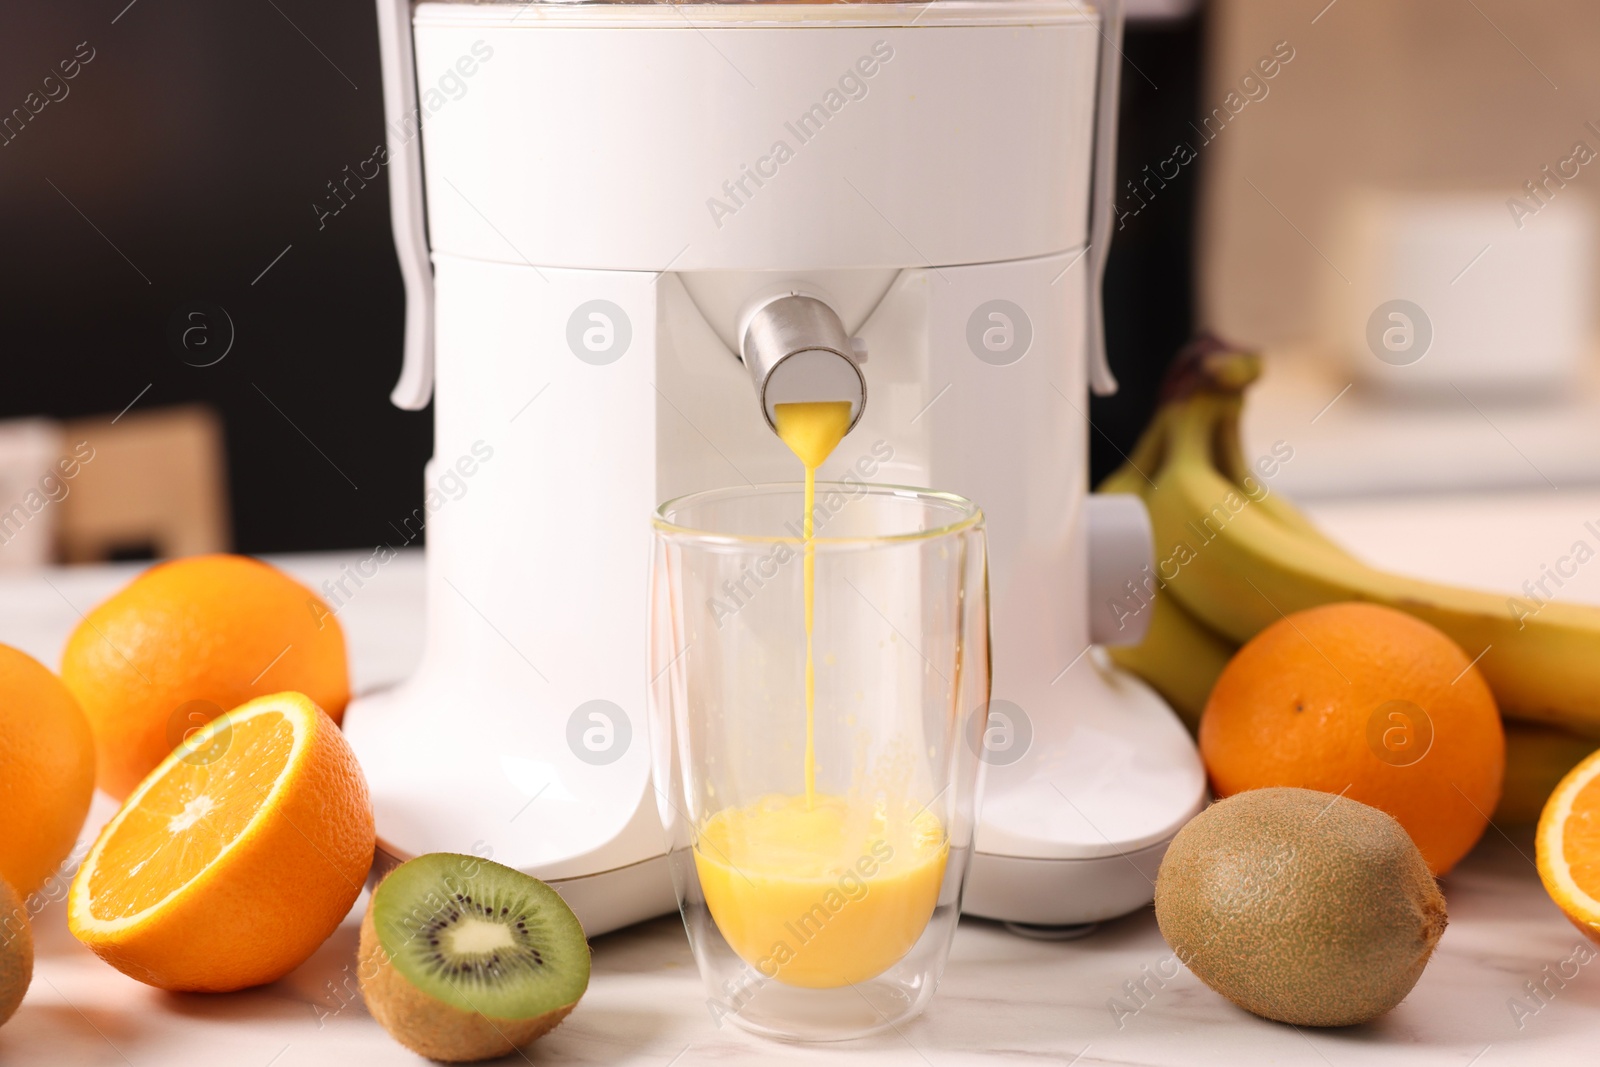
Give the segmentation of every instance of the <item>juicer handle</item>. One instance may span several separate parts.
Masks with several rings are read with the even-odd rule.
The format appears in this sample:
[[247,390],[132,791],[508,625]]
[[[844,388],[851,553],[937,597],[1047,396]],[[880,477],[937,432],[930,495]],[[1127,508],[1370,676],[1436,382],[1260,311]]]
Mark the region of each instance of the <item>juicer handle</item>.
[[429,403],[434,383],[434,289],[424,209],[421,131],[422,114],[418,105],[410,0],[376,0],[382,68],[392,231],[406,296],[403,366],[399,380],[391,393],[391,402],[405,410],[420,410]]
[[1107,396],[1117,392],[1118,384],[1110,368],[1106,347],[1102,288],[1112,230],[1116,169],[1116,143],[1121,51],[1124,18],[1122,0],[1098,0],[1103,16],[1099,59],[1089,242],[1086,252],[1091,270],[1087,322],[1090,385],[1094,395]]

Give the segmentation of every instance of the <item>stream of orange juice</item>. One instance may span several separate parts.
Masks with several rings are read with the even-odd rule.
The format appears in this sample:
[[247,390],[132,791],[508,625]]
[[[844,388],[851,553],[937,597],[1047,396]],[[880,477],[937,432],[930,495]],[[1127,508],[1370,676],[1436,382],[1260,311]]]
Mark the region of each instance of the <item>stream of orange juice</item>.
[[850,405],[847,401],[775,404],[777,434],[804,464],[805,474],[803,529],[803,581],[805,648],[805,698],[806,721],[804,774],[807,806],[811,806],[815,798],[815,748],[814,739],[815,676],[813,646],[815,582],[814,534],[815,472],[837,446],[849,428]]
[[948,841],[936,815],[921,809],[816,793],[814,628],[815,608],[814,508],[816,471],[849,429],[850,405],[846,402],[776,404],[777,433],[805,466],[803,537],[804,630],[806,639],[804,699],[806,716],[803,795],[769,794],[749,804],[717,811],[702,826],[694,851],[697,874],[714,922],[735,952],[766,977],[800,987],[832,988],[876,977],[903,957],[921,935],[935,907],[948,856]]

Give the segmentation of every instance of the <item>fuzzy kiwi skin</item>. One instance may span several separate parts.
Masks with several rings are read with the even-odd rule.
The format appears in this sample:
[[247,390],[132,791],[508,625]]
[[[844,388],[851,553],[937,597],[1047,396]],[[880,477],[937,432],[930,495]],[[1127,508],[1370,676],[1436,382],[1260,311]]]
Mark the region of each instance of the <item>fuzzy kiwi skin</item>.
[[1168,848],[1156,880],[1155,909],[1160,930],[1181,961],[1206,984],[1242,1008],[1269,1019],[1304,1026],[1342,1026],[1368,1022],[1398,1005],[1415,985],[1447,925],[1445,902],[1419,850],[1396,820],[1380,810],[1333,794],[1294,788],[1271,788],[1243,792],[1213,805],[1182,828]]
[[34,959],[34,945],[27,910],[22,900],[7,882],[0,880],[0,1026],[9,1020],[22,1001],[31,983]]
[[417,988],[393,966],[377,935],[374,917],[373,892],[360,929],[358,980],[368,1010],[396,1040],[420,1055],[443,1062],[470,1062],[503,1056],[553,1030],[575,1008],[577,1001],[530,1019],[500,1019],[458,1009]]

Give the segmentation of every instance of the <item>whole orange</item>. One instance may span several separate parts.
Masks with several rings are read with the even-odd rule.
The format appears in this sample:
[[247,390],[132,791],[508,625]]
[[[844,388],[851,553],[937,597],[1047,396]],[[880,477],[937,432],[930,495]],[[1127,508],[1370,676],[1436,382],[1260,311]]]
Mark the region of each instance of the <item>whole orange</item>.
[[39,888],[71,851],[87,815],[95,783],[95,753],[89,725],[72,694],[56,675],[24,652],[0,644],[0,877],[24,897]]
[[1215,793],[1220,797],[1263,787],[1293,786],[1340,794],[1390,813],[1406,829],[1437,876],[1451,869],[1479,839],[1498,801],[1505,767],[1505,737],[1494,698],[1468,654],[1435,627],[1397,610],[1367,603],[1337,603],[1295,613],[1269,626],[1241,648],[1220,675],[1202,715],[1198,741]]
[[287,690],[302,691],[338,722],[349,699],[346,647],[340,624],[320,597],[284,573],[261,561],[237,555],[208,555],[167,562],[150,568],[90,612],[73,632],[63,654],[62,677],[79,701],[94,733],[100,789],[123,799],[180,741],[219,714],[257,696]]

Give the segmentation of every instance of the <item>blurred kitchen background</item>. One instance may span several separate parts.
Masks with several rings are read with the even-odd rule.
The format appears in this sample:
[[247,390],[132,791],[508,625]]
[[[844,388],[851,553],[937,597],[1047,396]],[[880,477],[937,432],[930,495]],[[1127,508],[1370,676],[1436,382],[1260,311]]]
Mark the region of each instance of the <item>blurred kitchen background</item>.
[[[1118,216],[1106,294],[1111,357],[1124,391],[1092,405],[1095,478],[1116,466],[1149,415],[1166,359],[1199,325],[1264,349],[1268,370],[1246,415],[1247,450],[1295,449],[1276,486],[1307,499],[1600,484],[1600,392],[1594,348],[1595,191],[1600,188],[1600,7],[1577,0],[1332,0],[1131,0],[1122,81]],[[257,553],[407,544],[403,521],[420,509],[432,414],[399,412],[386,399],[399,369],[403,302],[390,236],[386,179],[346,182],[384,139],[376,28],[371,3],[8,0],[0,41],[0,347],[0,568],[229,549]]]

